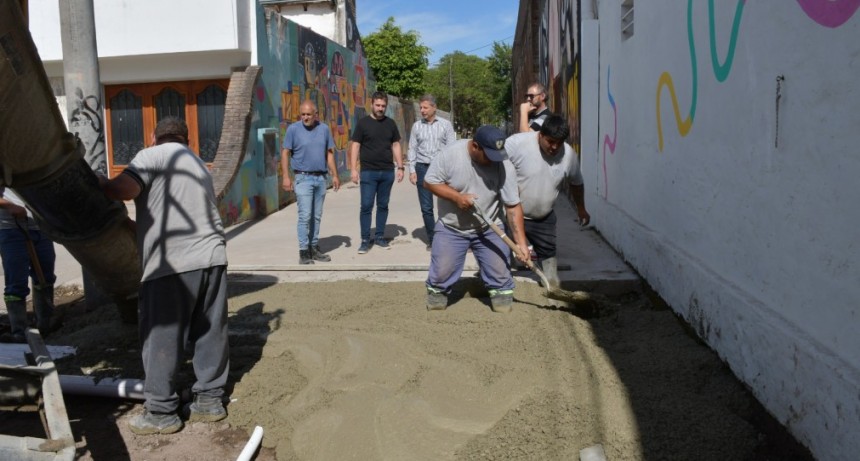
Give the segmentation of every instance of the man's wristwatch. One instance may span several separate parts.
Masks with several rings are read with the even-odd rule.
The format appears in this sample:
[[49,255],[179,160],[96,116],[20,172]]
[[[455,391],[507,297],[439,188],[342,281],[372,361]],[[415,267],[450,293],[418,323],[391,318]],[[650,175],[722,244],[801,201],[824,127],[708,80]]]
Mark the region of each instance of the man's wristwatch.
[[398,170],[402,170],[401,171],[405,170],[405,167],[403,166],[399,166],[395,168]]

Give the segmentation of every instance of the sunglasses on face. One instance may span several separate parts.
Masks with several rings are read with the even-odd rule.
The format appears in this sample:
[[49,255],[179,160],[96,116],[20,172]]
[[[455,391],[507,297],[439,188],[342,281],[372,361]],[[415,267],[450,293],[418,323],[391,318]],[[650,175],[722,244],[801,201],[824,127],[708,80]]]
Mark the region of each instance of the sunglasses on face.
[[528,94],[526,94],[527,99],[532,99],[537,96],[541,95],[541,93],[534,94],[530,93]]

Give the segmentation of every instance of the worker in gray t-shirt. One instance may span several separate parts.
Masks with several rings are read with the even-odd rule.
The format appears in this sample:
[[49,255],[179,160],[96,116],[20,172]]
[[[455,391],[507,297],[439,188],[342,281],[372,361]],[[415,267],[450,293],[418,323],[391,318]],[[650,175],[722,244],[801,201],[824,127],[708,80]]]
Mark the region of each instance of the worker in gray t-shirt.
[[515,134],[507,139],[505,144],[511,164],[515,167],[524,216],[525,233],[537,256],[542,269],[551,285],[558,287],[559,281],[557,270],[556,245],[556,217],[553,207],[559,192],[565,187],[565,178],[569,186],[570,194],[576,206],[581,225],[585,227],[590,221],[590,216],[585,207],[583,181],[576,152],[565,141],[569,134],[569,128],[566,120],[557,115],[549,115],[538,132],[530,132]]
[[484,125],[477,130],[473,139],[457,141],[440,152],[430,165],[425,178],[425,187],[438,197],[439,218],[434,226],[434,243],[431,249],[431,261],[426,285],[428,293],[427,310],[445,310],[452,285],[460,279],[467,252],[472,251],[480,267],[480,277],[489,291],[491,308],[495,312],[509,312],[512,308],[514,283],[509,264],[510,249],[498,235],[475,216],[472,207],[477,207],[489,221],[503,228],[502,203],[519,250],[517,257],[524,261],[528,254],[523,229],[522,208],[517,190],[516,175],[512,165],[506,161],[504,134],[495,127]]
[[110,180],[100,177],[100,184],[107,197],[116,200],[135,200],[137,223],[137,240],[143,271],[139,297],[139,323],[145,379],[144,389],[145,411],[128,422],[131,431],[140,435],[173,433],[182,429],[183,424],[178,414],[180,400],[175,377],[184,358],[187,344],[193,355],[192,362],[196,380],[192,388],[195,400],[185,408],[188,421],[214,422],[228,417],[222,401],[229,368],[227,318],[226,239],[216,203],[212,178],[204,162],[188,148],[188,130],[185,121],[174,117],[167,117],[158,122],[153,137],[155,146],[140,151],[121,174]]

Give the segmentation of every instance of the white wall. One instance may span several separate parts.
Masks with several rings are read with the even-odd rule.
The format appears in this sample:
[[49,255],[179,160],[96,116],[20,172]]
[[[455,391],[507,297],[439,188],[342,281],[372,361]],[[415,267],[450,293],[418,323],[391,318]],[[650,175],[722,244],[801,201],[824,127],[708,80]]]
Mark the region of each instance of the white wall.
[[[251,64],[251,53],[256,42],[254,21],[253,0],[157,0],[135,1],[93,0],[101,77],[104,83],[123,81],[144,81],[127,74],[139,71],[150,73],[168,69],[177,74],[177,78],[198,78],[229,76],[231,67]],[[62,44],[58,0],[31,0],[29,4],[31,34],[50,76],[62,74]],[[204,53],[197,56],[182,53]],[[145,57],[138,61],[130,57]],[[152,70],[153,62],[159,66]]]
[[[622,42],[620,31],[620,1],[601,1],[598,6],[599,27],[583,26],[583,45],[599,36],[599,82],[588,83],[584,72],[582,93],[598,93],[599,139],[583,138],[583,168],[588,176],[590,208],[598,229],[729,364],[765,406],[821,459],[853,459],[860,450],[860,338],[858,312],[860,297],[860,189],[855,184],[860,172],[860,88],[855,81],[860,69],[860,15],[831,10],[830,19],[848,19],[840,25],[823,26],[816,10],[826,11],[828,2],[714,2],[716,67],[711,58],[707,2],[690,2],[696,64],[694,74],[688,37],[688,2],[649,0],[635,3],[635,36]],[[594,105],[583,99],[583,119],[595,116]],[[680,123],[676,121],[669,86],[675,90]],[[737,38],[733,59],[727,57],[733,36]],[[663,149],[659,147],[658,120],[662,121]],[[736,34],[731,31],[737,11],[740,18]],[[670,77],[672,85],[660,85],[661,75]],[[813,5],[808,15],[799,4]],[[721,66],[727,78],[718,80]]]
[[293,5],[285,4],[281,7],[280,14],[286,18],[302,26],[312,30],[316,33],[345,46],[345,41],[343,40],[342,35],[337,33],[337,18],[336,13],[327,1],[326,3],[297,4]]

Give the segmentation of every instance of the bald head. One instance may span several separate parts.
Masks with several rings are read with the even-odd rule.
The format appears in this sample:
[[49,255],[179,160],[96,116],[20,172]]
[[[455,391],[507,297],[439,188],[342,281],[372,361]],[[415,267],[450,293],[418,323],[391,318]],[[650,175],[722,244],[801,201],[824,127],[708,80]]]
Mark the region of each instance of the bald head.
[[309,100],[306,100],[301,103],[300,108],[300,115],[302,123],[307,127],[311,127],[315,125],[316,121],[317,109],[315,103]]

